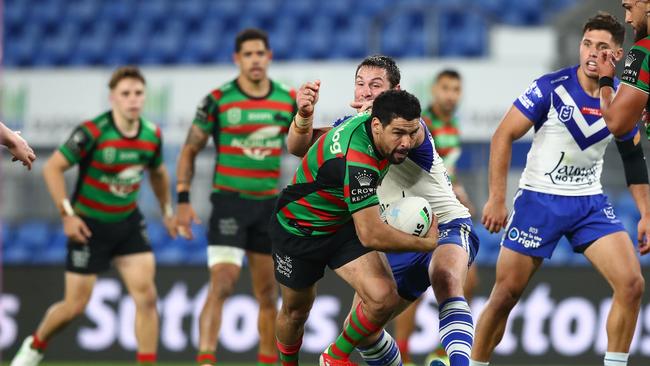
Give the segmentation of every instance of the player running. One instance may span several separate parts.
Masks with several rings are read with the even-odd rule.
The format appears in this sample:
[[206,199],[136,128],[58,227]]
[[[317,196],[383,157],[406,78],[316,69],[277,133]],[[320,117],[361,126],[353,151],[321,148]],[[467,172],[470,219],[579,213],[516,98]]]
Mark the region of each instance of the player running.
[[[156,288],[154,283],[155,265],[153,253],[147,237],[144,220],[137,206],[137,197],[145,169],[149,172],[150,181],[163,213],[163,222],[171,236],[175,238],[175,233],[168,174],[162,159],[162,137],[160,128],[140,116],[145,98],[145,79],[136,67],[121,67],[114,72],[109,83],[111,110],[79,125],[63,145],[46,162],[43,173],[50,194],[62,217],[64,232],[68,236],[64,299],[50,306],[36,331],[24,341],[10,366],[34,366],[40,362],[49,340],[75,318],[82,314],[90,298],[98,273],[108,270],[111,262],[115,265],[135,303],[135,331],[137,342],[137,361],[142,365],[155,363],[159,331]],[[80,170],[79,176],[72,200],[66,198],[64,172],[78,163]]]
[[[387,172],[389,164],[404,164],[422,125],[418,122],[421,111],[418,99],[405,91],[391,90],[376,97],[372,113],[364,113],[348,119],[319,139],[303,158],[290,185],[282,191],[276,206],[276,215],[272,217],[270,225],[276,278],[282,291],[282,304],[277,320],[277,342],[283,366],[296,365],[306,321],[316,294],[316,283],[323,275],[326,265],[354,288],[360,299],[351,314],[340,341],[330,346],[329,350],[321,355],[321,364],[334,365],[345,364],[348,356],[362,340],[378,332],[389,319],[399,304],[395,283],[378,250],[406,250],[431,252],[437,245],[437,231],[434,226],[424,238],[408,235],[381,222],[376,188],[379,182]],[[299,118],[311,118],[317,95],[301,99],[299,106]]]
[[[469,211],[459,202],[454,194],[442,160],[435,150],[433,139],[422,121],[415,144],[404,164],[392,166],[377,191],[382,204],[388,204],[406,196],[421,196],[428,200],[439,223],[440,238],[438,247],[435,251],[426,253],[390,253],[386,255],[397,283],[400,300],[399,313],[431,286],[439,304],[440,336],[442,343],[451,357],[452,365],[468,365],[473,335],[473,325],[471,313],[463,294],[463,287],[468,267],[474,259],[479,247],[478,239],[474,233]],[[382,91],[400,88],[400,71],[393,60],[386,56],[370,56],[360,63],[355,74],[354,102],[350,105],[360,111],[370,108],[374,100]],[[359,349],[366,362],[372,366],[401,364],[401,358],[394,340],[387,332],[381,331],[361,342]],[[312,131],[313,119],[310,114],[306,119],[297,114],[289,131],[288,146],[290,152],[299,155],[321,131]],[[312,99],[317,99],[321,84],[317,82],[307,83],[299,90],[297,98],[299,109]],[[328,356],[347,361],[344,357],[337,356],[329,347]],[[343,342],[345,338],[341,334],[335,343]],[[360,298],[355,295],[353,310]]]

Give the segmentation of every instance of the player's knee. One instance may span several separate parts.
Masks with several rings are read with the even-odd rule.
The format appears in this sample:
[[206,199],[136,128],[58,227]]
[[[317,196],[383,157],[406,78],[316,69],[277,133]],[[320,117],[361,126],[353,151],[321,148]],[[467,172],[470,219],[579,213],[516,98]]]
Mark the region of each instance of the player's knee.
[[277,302],[277,288],[274,283],[270,283],[262,286],[257,290],[255,292],[255,296],[258,302],[261,309],[275,309]]
[[309,314],[311,308],[302,306],[292,306],[289,304],[283,303],[280,312],[280,316],[284,317],[287,321],[293,324],[299,325],[303,324],[307,321]]
[[66,301],[66,307],[68,318],[71,319],[79,316],[83,314],[88,303],[89,299],[79,298],[80,299],[75,299],[71,301]]
[[631,304],[636,304],[640,303],[644,290],[645,285],[645,281],[642,275],[639,273],[628,278],[621,282],[621,284],[614,289],[616,295],[618,295],[624,303]]
[[505,311],[510,311],[516,305],[519,300],[521,296],[523,291],[521,290],[506,286],[497,286],[494,290],[490,297],[490,302],[499,309]]
[[382,317],[395,311],[399,303],[399,296],[395,286],[378,286],[366,295],[363,300],[366,308],[369,312],[377,316]]
[[460,276],[449,269],[445,268],[435,270],[433,274],[431,283],[434,290],[437,295],[441,293],[450,294],[456,292],[462,291],[462,286],[463,284]]
[[210,284],[208,296],[211,296],[221,300],[225,300],[225,299],[233,294],[236,284],[238,277],[236,274],[226,271],[219,271],[217,272],[213,272]]
[[132,295],[137,308],[142,310],[147,309],[155,309],[157,305],[157,292],[155,287],[152,283],[151,285],[140,288],[137,292]]

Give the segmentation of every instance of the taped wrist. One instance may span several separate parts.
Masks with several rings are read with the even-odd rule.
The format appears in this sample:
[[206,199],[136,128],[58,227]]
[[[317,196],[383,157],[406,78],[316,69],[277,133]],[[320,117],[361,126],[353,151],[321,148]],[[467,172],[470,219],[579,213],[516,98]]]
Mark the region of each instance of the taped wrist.
[[624,168],[627,185],[636,184],[648,184],[649,181],[647,167],[641,143],[635,144],[633,138],[622,141],[620,140],[616,140],[617,147],[622,159]]

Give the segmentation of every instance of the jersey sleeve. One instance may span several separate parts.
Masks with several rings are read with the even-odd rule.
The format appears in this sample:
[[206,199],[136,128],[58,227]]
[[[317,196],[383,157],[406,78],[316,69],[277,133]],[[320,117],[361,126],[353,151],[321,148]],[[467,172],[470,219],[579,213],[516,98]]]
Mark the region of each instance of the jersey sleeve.
[[513,104],[520,111],[531,121],[537,126],[545,120],[550,107],[550,87],[543,77],[532,82],[528,88],[517,98]]
[[149,167],[153,169],[157,168],[162,164],[163,160],[163,143],[162,134],[161,130],[159,126],[156,126],[156,135],[158,139],[158,145],[152,158],[149,163]]
[[350,212],[354,213],[362,209],[379,204],[377,193],[377,188],[380,176],[380,170],[375,166],[349,160],[350,153],[347,158],[344,181],[344,199]]
[[650,51],[638,45],[636,45],[631,48],[626,57],[624,70],[621,79],[621,83],[634,87],[646,93],[646,94],[650,93],[650,79],[648,59]]
[[213,131],[214,124],[217,120],[218,114],[218,105],[217,101],[221,93],[217,90],[203,98],[197,107],[193,122],[193,125],[195,125],[205,132],[209,134]]
[[70,164],[74,165],[78,163],[91,151],[99,134],[99,131],[95,125],[91,122],[85,122],[82,124],[77,126],[65,143],[60,146],[58,150],[63,154]]

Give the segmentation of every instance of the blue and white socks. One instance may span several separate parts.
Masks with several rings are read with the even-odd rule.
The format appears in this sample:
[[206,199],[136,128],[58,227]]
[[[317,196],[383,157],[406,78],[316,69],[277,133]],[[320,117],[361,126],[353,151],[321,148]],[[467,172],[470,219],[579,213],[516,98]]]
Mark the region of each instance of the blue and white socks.
[[360,353],[364,361],[370,366],[402,366],[401,356],[395,341],[389,333],[384,329],[378,340],[374,343],[365,347],[357,347],[357,349]]
[[462,297],[452,297],[443,302],[439,307],[439,331],[441,342],[445,349],[450,361],[450,366],[469,366],[470,357],[473,340],[474,332],[472,315],[467,301]]

